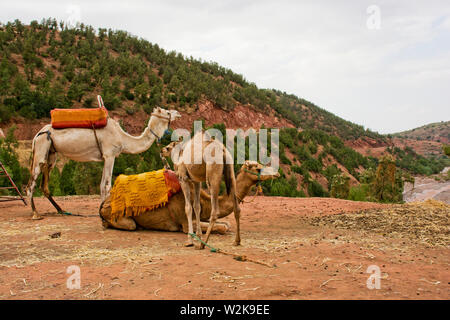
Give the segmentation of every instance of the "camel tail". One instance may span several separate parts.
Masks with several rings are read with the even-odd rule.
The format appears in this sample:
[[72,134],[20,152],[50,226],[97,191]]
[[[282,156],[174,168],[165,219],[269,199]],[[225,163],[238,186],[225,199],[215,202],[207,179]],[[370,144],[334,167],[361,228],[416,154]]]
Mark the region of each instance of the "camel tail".
[[227,163],[227,159],[226,154],[224,151],[223,161],[224,159],[223,170],[224,177],[227,193],[229,196],[232,190],[234,174],[234,171],[233,164],[231,164]]
[[30,173],[32,173],[32,169],[34,164],[34,159],[35,147],[35,143],[36,137],[34,137],[32,141],[31,156],[30,154],[31,158]]
[[228,195],[232,194],[233,200],[235,216],[237,213],[238,217],[240,213],[239,200],[236,194],[237,190],[236,185],[236,180],[234,170],[234,164],[232,160],[231,163],[227,163],[227,153],[225,148],[224,152],[225,150],[223,157],[224,162],[223,169],[225,184],[226,184],[227,194]]
[[34,161],[35,147],[35,143],[37,136],[35,136],[32,141],[31,156],[30,154],[31,159],[31,163],[29,168],[30,172],[30,177],[26,187],[26,190],[28,190],[33,179],[33,175]]

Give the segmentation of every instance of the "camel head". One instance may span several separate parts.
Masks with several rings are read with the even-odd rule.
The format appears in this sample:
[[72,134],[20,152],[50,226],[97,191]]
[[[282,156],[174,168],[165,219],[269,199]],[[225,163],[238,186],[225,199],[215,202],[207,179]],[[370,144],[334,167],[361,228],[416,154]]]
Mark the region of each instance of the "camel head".
[[258,180],[263,181],[280,177],[280,173],[273,168],[268,166],[264,166],[256,161],[247,160],[241,167],[240,173],[245,174],[248,178],[252,180],[256,183]]
[[178,140],[180,141],[173,141],[169,144],[161,149],[161,154],[165,157],[171,157],[172,155],[171,156],[172,151],[176,146],[182,142],[182,139]]
[[168,110],[158,107],[153,109],[148,126],[152,133],[156,135],[158,138],[162,138],[163,135],[167,133],[171,122],[181,117],[180,113],[175,110]]

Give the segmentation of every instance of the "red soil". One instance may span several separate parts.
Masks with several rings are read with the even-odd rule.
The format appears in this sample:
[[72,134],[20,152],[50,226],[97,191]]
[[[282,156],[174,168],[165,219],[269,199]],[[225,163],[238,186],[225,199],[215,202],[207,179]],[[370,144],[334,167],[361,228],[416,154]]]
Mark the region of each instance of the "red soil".
[[[187,235],[181,233],[150,231],[128,232],[102,228],[100,219],[96,216],[100,199],[96,197],[68,197],[56,199],[65,209],[89,217],[57,216],[47,200],[38,197],[37,208],[46,218],[35,222],[30,219],[30,209],[19,202],[0,203],[0,232],[1,236],[0,259],[0,299],[304,299],[449,299],[449,252],[447,248],[438,247],[432,248],[360,230],[340,230],[333,227],[316,227],[308,223],[308,217],[357,211],[366,208],[383,207],[387,205],[321,198],[305,198],[259,197],[242,205],[242,246],[233,248],[234,220],[231,216],[226,218],[232,225],[232,231],[225,235],[212,235],[210,245],[277,266],[272,268],[250,262],[241,262],[225,255],[182,247]],[[365,286],[369,275],[365,272],[370,265],[378,265],[382,271],[381,290],[370,290]],[[65,284],[69,276],[66,272],[69,265],[78,265],[81,270],[81,289],[68,289]],[[60,231],[60,237],[49,236]]]

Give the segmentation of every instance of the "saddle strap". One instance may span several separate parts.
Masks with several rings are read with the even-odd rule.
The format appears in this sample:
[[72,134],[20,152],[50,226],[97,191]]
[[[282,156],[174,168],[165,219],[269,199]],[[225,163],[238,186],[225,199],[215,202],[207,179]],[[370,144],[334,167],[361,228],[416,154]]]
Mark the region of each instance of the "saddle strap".
[[95,139],[100,153],[102,158],[104,159],[104,158],[101,146],[97,136],[96,131],[94,124],[92,124],[92,128],[94,132]]

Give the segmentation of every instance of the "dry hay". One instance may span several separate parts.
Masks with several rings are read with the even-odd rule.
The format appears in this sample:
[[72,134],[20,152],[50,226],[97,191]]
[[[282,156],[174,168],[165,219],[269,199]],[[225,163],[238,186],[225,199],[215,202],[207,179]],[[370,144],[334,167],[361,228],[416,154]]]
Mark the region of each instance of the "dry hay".
[[369,209],[354,213],[339,214],[313,218],[310,219],[310,223],[315,226],[331,225],[339,229],[363,230],[377,233],[387,237],[402,238],[413,240],[433,246],[443,246],[448,247],[450,244],[450,205],[434,200],[428,200],[423,202],[416,202],[398,205],[393,205],[387,208]]
[[[180,249],[176,246],[163,246],[157,241],[143,241],[137,245],[133,240],[123,242],[118,246],[112,246],[113,240],[117,237],[117,233],[107,233],[98,230],[98,239],[88,240],[83,238],[84,233],[96,232],[99,228],[95,225],[89,226],[82,224],[72,224],[68,226],[63,225],[68,222],[64,219],[58,224],[42,224],[38,226],[4,222],[0,222],[0,238],[2,242],[0,249],[0,267],[23,267],[37,263],[48,262],[76,261],[80,264],[110,265],[119,262],[126,262],[131,265],[139,265],[147,263],[156,257],[176,255]],[[56,233],[60,233],[58,237],[51,237]]]

